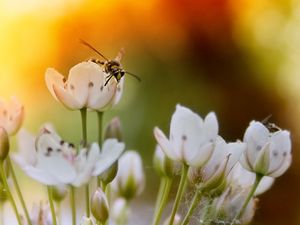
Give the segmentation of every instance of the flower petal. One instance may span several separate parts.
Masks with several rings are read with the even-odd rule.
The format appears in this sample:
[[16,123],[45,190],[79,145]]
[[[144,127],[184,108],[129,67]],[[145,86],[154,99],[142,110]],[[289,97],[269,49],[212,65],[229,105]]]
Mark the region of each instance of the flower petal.
[[269,138],[269,131],[262,123],[254,121],[252,121],[246,131],[244,135],[244,142],[247,143],[247,147],[246,154],[248,162],[254,167],[254,163],[256,159],[256,158],[260,151],[265,145],[268,142]]
[[119,142],[115,139],[108,139],[104,142],[103,147],[103,148],[99,157],[99,158],[95,164],[95,167],[93,172],[93,176],[97,176],[103,172],[107,169],[115,162],[116,162],[121,155],[125,148],[125,147],[124,143]]
[[155,127],[154,130],[154,135],[159,145],[166,155],[171,159],[177,161],[179,160],[179,158],[173,148],[170,142],[166,137],[164,133],[157,127]]
[[207,140],[212,141],[213,141],[217,138],[218,134],[218,123],[217,118],[214,112],[211,112],[205,117],[204,122],[203,128],[205,133],[207,137]]
[[60,185],[61,183],[56,179],[52,176],[46,172],[37,168],[31,166],[27,166],[23,168],[24,172],[30,177],[36,180],[37,181],[42,183],[46,185]]
[[66,107],[72,110],[80,109],[84,107],[84,104],[81,103],[76,100],[68,91],[61,87],[54,85],[53,84],[53,89],[56,95],[58,100]]
[[19,147],[18,152],[15,156],[23,159],[23,161],[27,164],[33,165],[36,163],[37,157],[36,151],[35,148],[35,136],[26,130],[25,129],[21,129],[17,135],[18,149]]
[[203,122],[201,117],[187,108],[177,104],[174,114],[172,116],[170,130],[170,141],[177,155],[178,156],[186,158],[191,158],[192,154],[194,156],[198,152],[201,145],[205,142],[206,138],[204,135],[203,126]]
[[202,146],[198,149],[198,153],[197,151],[193,154],[185,155],[185,159],[186,163],[190,166],[196,167],[200,167],[206,164],[207,162],[211,157],[213,153],[214,149],[214,144],[212,143],[207,143],[206,145]]
[[63,88],[64,84],[64,76],[62,75],[54,69],[53,68],[49,68],[46,70],[45,77],[46,85],[52,96],[58,101],[57,97],[53,89],[53,85]]

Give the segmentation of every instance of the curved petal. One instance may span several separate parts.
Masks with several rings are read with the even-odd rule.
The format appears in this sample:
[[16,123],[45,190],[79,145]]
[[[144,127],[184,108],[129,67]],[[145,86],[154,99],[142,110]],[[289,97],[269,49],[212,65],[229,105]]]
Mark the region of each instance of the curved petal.
[[246,131],[244,135],[244,142],[247,143],[247,148],[246,153],[248,161],[251,165],[253,168],[257,156],[261,150],[269,140],[269,131],[262,123],[254,121],[252,121]]
[[83,104],[79,102],[68,92],[64,88],[54,85],[53,84],[53,89],[56,95],[58,100],[66,107],[72,110],[80,109],[84,107],[84,104]]
[[214,112],[211,112],[205,117],[204,122],[203,128],[207,138],[207,140],[213,142],[217,138],[218,134],[218,130],[219,130],[217,118]]
[[46,85],[52,96],[58,101],[57,97],[53,89],[53,85],[63,88],[64,84],[64,76],[62,75],[53,68],[49,68],[46,70],[45,77]]
[[19,166],[22,160],[25,164],[35,165],[37,158],[37,156],[35,148],[35,136],[26,130],[25,129],[21,129],[18,133],[17,137],[18,149],[18,154],[15,154],[15,158],[20,158],[15,160],[20,162],[19,164],[18,162]]
[[291,164],[292,158],[291,154],[289,153],[285,158],[283,162],[278,169],[275,170],[270,172],[268,175],[268,176],[273,177],[275,178],[280,176],[284,173],[285,173],[288,168],[289,168]]
[[157,127],[155,127],[154,130],[154,135],[159,145],[166,155],[171,159],[177,161],[179,160],[179,158],[174,150],[174,149],[170,142],[166,137],[164,133]]
[[[262,194],[271,188],[271,187],[275,181],[276,180],[272,177],[266,176],[264,176],[260,182],[256,190],[254,195],[257,196]],[[253,176],[253,182],[254,184],[255,177],[254,173]]]
[[58,185],[63,184],[56,179],[52,176],[44,171],[34,167],[30,166],[27,166],[23,168],[24,172],[30,177],[41,183],[45,184],[46,185]]
[[90,61],[86,62],[82,62],[76,65],[70,69],[68,80],[68,90],[81,105],[86,106],[87,106],[90,90],[93,94],[95,91],[98,93],[100,89],[100,83],[103,83],[103,74],[102,70],[99,65],[96,64]]
[[236,164],[240,159],[243,153],[246,149],[246,144],[241,142],[237,142],[233,143],[228,143],[225,148],[226,148],[226,155],[230,155],[226,169],[226,170],[227,175],[230,171]]
[[112,164],[118,160],[125,148],[125,147],[124,143],[119,142],[115,139],[108,139],[104,142],[102,151],[98,159],[95,163],[95,166],[94,170],[92,174],[93,176],[97,176],[103,172],[111,166]]
[[[170,130],[170,141],[177,155],[178,156],[186,158],[190,158],[196,154],[206,138],[204,135],[203,126],[203,121],[201,117],[187,108],[177,104],[174,114],[172,116]],[[194,156],[197,157],[199,156]]]
[[290,133],[287,131],[278,131],[272,135],[270,142],[271,142],[270,145],[271,152],[270,157],[271,157],[270,162],[270,167],[269,171],[273,171],[278,169],[281,165],[285,159],[287,155],[289,155],[291,151],[291,144]]
[[192,155],[193,154],[186,155],[185,158],[186,163],[190,166],[196,167],[200,167],[206,164],[207,162],[211,157],[213,153],[214,149],[214,144],[212,143],[207,143],[206,145],[202,146],[198,149],[198,152],[196,152]]

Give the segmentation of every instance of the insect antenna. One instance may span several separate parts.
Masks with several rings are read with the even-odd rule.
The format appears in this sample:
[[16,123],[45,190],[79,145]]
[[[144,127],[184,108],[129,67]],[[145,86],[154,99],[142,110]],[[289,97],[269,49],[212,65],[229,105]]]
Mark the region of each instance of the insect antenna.
[[126,71],[124,72],[129,75],[130,75],[136,79],[140,82],[141,82],[141,78],[138,76],[130,72]]
[[272,114],[269,115],[262,120],[261,121],[262,124],[268,124],[270,119],[272,116]]
[[90,44],[83,40],[84,39],[79,39],[80,43],[86,46],[94,51],[103,58],[107,61],[109,61],[105,56],[96,49]]

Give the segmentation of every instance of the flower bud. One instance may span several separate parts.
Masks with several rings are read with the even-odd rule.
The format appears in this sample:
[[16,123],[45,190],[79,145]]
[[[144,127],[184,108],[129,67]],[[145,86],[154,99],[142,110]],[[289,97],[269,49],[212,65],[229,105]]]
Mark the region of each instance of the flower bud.
[[0,161],[4,161],[6,158],[9,152],[9,138],[7,133],[5,129],[1,127],[0,128]]
[[104,193],[101,188],[97,188],[97,189],[94,193],[91,200],[91,211],[96,220],[102,223],[105,223],[109,217],[109,210],[108,201],[105,194]]
[[110,122],[106,128],[105,135],[105,140],[107,139],[114,138],[118,140],[118,141],[122,141],[123,138],[122,137],[121,123],[119,118],[118,117],[114,117]]
[[94,223],[92,219],[93,218],[89,218],[85,216],[83,216],[81,220],[80,225],[94,225]]
[[155,169],[160,176],[173,177],[175,176],[176,170],[175,166],[175,162],[168,158],[165,154],[161,149],[159,145],[157,145],[155,151],[153,159],[153,164]]
[[128,222],[128,219],[130,215],[130,210],[128,206],[128,202],[124,199],[123,198],[119,198],[115,200],[112,207],[112,217],[116,224],[120,224],[120,225],[129,223]]
[[53,186],[52,189],[52,196],[54,200],[54,201],[59,202],[60,202],[64,199],[67,194],[68,191],[67,190],[66,186],[62,185],[58,186]]
[[112,184],[112,187],[115,192],[120,196],[128,200],[129,200],[140,194],[143,190],[145,185],[145,177],[143,169],[142,161],[139,154],[137,152],[133,151],[127,151],[127,152],[123,154],[119,160],[119,169],[117,175]]
[[118,161],[116,161],[113,165],[106,170],[104,172],[99,175],[99,177],[103,183],[108,184],[116,177],[118,169]]

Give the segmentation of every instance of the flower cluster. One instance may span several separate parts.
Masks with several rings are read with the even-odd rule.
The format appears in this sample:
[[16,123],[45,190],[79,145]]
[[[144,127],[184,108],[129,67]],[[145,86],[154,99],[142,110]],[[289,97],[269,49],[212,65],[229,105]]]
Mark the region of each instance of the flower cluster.
[[[60,136],[51,124],[45,123],[37,134],[33,134],[21,127],[24,117],[24,107],[13,97],[9,103],[0,100],[0,204],[2,205],[9,199],[19,225],[54,225],[61,224],[60,204],[68,194],[70,202],[70,212],[72,220],[69,224],[77,225],[78,202],[77,190],[83,188],[85,195],[85,213],[81,215],[80,225],[105,225],[111,222],[118,225],[125,225],[129,222],[131,213],[130,206],[131,201],[142,193],[145,187],[145,178],[142,160],[138,152],[125,149],[120,120],[114,117],[104,131],[103,128],[103,114],[107,112],[120,101],[124,86],[124,77],[118,80],[106,73],[104,68],[92,61],[78,63],[71,69],[67,78],[51,68],[46,71],[45,78],[47,87],[54,98],[70,110],[79,110],[82,124],[82,141],[74,144]],[[171,120],[169,138],[158,127],[154,127],[154,136],[157,142],[152,163],[161,180],[153,217],[152,225],[159,225],[167,205],[172,186],[180,174],[180,180],[171,212],[166,212],[167,216],[162,224],[167,225],[184,225],[191,224],[193,219],[195,224],[247,224],[253,219],[257,203],[257,197],[272,186],[276,178],[280,176],[289,168],[292,159],[290,133],[275,126],[269,129],[268,125],[255,121],[250,122],[242,140],[227,142],[220,136],[218,120],[214,112],[209,113],[204,119],[184,106],[177,105]],[[11,159],[27,175],[47,188],[48,200],[33,205],[33,210],[29,213],[16,177]],[[87,110],[94,112],[98,115],[98,140],[88,142]],[[193,198],[188,202],[189,206],[188,210],[179,210],[184,194],[193,192]],[[10,155],[10,140],[17,133],[18,150]],[[13,185],[23,210],[23,217],[19,212],[15,199],[11,191]],[[141,224],[138,220],[135,224]]]
[[[176,215],[181,217],[181,225],[189,224],[193,214],[198,215],[200,224],[220,223],[227,224],[247,224],[252,220],[256,208],[257,196],[270,188],[276,178],[284,173],[291,164],[291,141],[289,132],[278,128],[273,132],[269,130],[267,126],[260,122],[252,121],[246,130],[242,141],[231,142],[227,143],[218,133],[218,123],[215,115],[212,111],[203,119],[189,109],[178,104],[171,120],[169,139],[158,127],[154,128],[154,135],[160,147],[156,152],[154,160],[157,169],[162,179],[162,184],[165,191],[163,195],[168,195],[170,190],[167,185],[174,177],[174,165],[181,164],[181,178],[177,194],[170,217],[167,224],[171,225],[177,222]],[[182,196],[185,191],[187,181],[194,192],[194,196],[190,204],[188,211],[181,216],[177,212]],[[157,225],[160,219],[161,212],[158,212],[153,223]],[[166,203],[163,199],[167,196],[162,196],[159,201],[163,205],[161,211]],[[196,207],[200,213],[194,213]],[[205,204],[200,203],[201,199]]]

